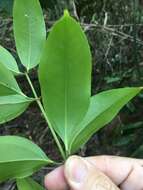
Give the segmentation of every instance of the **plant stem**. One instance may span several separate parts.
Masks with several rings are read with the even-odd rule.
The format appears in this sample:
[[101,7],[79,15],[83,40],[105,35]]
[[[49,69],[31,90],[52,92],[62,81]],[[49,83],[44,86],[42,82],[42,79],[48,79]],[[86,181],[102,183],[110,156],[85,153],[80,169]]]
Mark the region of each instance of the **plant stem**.
[[49,129],[50,129],[53,136],[60,152],[62,157],[63,157],[64,161],[66,158],[66,156],[61,144],[60,143],[58,138],[53,128],[52,127],[52,126],[46,114],[42,104],[35,90],[31,80],[28,74],[29,73],[25,73],[25,75],[30,86],[34,96],[39,107],[49,127]]

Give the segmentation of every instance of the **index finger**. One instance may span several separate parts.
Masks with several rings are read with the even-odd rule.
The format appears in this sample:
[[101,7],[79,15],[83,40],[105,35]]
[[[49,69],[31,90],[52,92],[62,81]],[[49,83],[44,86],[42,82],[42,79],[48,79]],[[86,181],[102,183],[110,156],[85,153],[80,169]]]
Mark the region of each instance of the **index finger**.
[[[124,157],[114,156],[96,156],[92,157],[89,157],[85,158],[88,162],[92,163],[92,164],[106,175],[117,185],[119,185],[126,181],[126,180],[133,170],[138,166],[143,166],[143,159],[137,159]],[[143,169],[142,172],[143,174]]]

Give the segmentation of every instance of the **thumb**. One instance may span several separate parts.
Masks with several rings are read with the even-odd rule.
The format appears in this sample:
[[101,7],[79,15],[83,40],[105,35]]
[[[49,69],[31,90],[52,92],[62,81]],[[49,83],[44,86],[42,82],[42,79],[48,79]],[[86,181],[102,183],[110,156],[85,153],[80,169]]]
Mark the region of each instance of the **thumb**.
[[66,179],[69,185],[72,190],[102,190],[119,190],[119,188],[104,174],[93,165],[89,162],[83,158],[76,156],[71,156],[67,161],[65,165],[65,173]]

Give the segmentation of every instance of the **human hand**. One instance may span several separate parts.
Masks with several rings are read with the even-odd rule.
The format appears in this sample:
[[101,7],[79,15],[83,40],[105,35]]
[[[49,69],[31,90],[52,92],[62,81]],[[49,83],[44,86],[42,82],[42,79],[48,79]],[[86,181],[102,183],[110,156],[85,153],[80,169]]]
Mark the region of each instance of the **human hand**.
[[48,190],[104,190],[142,190],[143,188],[143,159],[136,159],[128,158],[113,156],[99,156],[83,158],[76,156],[71,156],[66,162],[64,166],[59,167],[50,173],[45,177],[45,185]]

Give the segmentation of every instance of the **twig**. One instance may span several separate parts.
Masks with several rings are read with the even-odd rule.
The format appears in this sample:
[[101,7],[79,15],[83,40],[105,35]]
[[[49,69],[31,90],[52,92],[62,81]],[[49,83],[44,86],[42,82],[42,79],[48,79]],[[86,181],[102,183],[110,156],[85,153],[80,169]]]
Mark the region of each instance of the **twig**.
[[[120,37],[120,38],[129,39],[132,41],[134,41],[134,37],[123,32],[116,30],[116,29],[101,25],[97,24],[94,24],[90,23],[92,24],[82,23],[80,24],[84,27],[86,27],[86,31],[89,30],[96,28],[99,28],[103,30],[101,31],[106,31],[112,33],[112,35]],[[136,40],[139,44],[143,45],[143,41],[139,40],[141,39],[136,38]]]
[[72,3],[74,15],[77,19],[79,21],[80,20],[78,15],[76,7],[75,2],[76,1],[72,0]]
[[111,47],[112,45],[113,40],[113,36],[112,36],[109,42],[106,53],[105,54],[105,58],[107,61],[107,63],[111,69],[112,73],[113,72],[113,68],[108,59],[108,55]]

